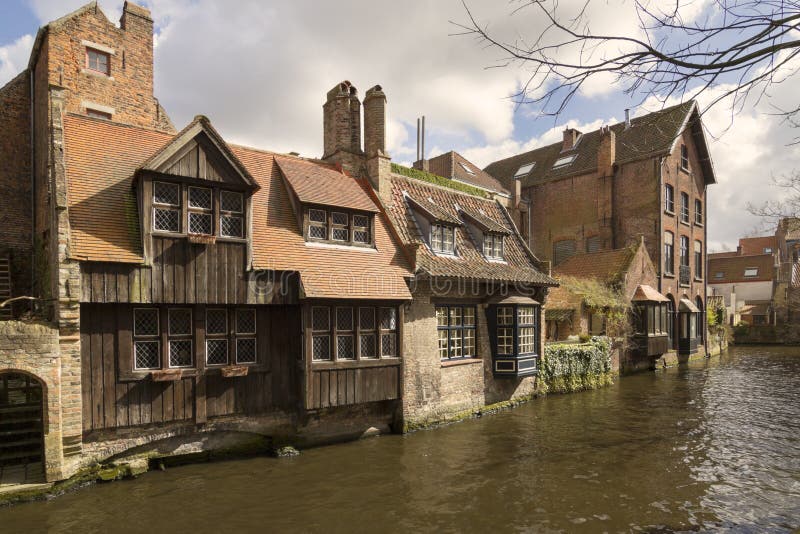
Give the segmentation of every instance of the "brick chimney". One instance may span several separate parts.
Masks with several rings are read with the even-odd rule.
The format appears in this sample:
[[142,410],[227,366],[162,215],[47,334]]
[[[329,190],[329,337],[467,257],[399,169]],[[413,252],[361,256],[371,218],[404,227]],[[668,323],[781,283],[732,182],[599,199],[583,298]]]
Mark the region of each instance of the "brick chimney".
[[597,155],[597,170],[600,175],[608,176],[612,176],[614,172],[613,168],[616,158],[616,134],[607,126],[600,128],[600,138]]
[[363,154],[361,147],[360,115],[361,107],[356,88],[350,82],[345,80],[332,88],[327,94],[326,102],[323,106],[324,150],[323,159],[326,159],[341,151],[359,155]]
[[125,46],[121,52],[125,71],[139,82],[148,86],[146,96],[151,97],[153,93],[153,41],[154,25],[150,11],[127,0],[123,7],[123,11],[120,20],[120,27],[124,32],[123,41]]
[[364,112],[364,137],[365,153],[368,158],[372,157],[378,154],[386,154],[386,96],[380,85],[376,85],[367,91],[363,102]]
[[567,151],[572,149],[580,136],[581,132],[573,128],[568,128],[564,129],[563,136],[563,140],[562,151]]
[[391,192],[390,176],[391,172],[391,161],[386,149],[386,108],[387,98],[380,85],[376,85],[367,91],[364,100],[364,139],[366,158],[366,167],[368,176],[372,185],[384,203],[389,203]]

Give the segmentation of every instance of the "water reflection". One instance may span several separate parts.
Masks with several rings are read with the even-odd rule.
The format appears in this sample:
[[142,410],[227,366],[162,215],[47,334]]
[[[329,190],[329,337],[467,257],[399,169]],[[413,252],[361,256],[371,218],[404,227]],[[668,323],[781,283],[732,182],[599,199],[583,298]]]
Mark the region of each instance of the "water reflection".
[[722,359],[686,368],[626,378],[609,389],[568,396],[554,396],[499,415],[408,436],[387,436],[357,443],[305,451],[300,457],[281,460],[263,458],[169,469],[166,473],[150,473],[135,481],[93,487],[52,501],[0,510],[2,531],[88,532],[191,531],[197,533],[227,531],[273,531],[350,532],[398,531],[585,532],[703,530],[788,531],[800,525],[800,408],[796,399],[800,378],[800,353],[795,349],[738,349]]

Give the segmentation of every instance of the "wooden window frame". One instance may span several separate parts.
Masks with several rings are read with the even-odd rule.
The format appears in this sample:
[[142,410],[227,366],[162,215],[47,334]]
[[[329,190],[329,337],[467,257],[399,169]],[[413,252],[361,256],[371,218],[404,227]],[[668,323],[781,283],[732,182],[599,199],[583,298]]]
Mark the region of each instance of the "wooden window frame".
[[664,191],[664,211],[671,215],[675,215],[675,204],[674,187],[670,184],[665,184]]
[[[470,304],[435,304],[435,314],[437,319],[437,351],[441,361],[465,360],[478,358],[477,327],[478,310],[477,306]],[[465,355],[466,341],[468,332],[472,332],[473,348],[474,354],[469,355]],[[447,332],[447,337],[446,356],[442,357],[441,347],[438,344],[441,339],[439,332]],[[453,333],[457,333],[460,344],[461,356],[454,356]],[[470,325],[464,325],[465,310],[472,310],[473,323]],[[439,310],[445,310],[447,321],[447,325],[439,325]],[[460,310],[460,324],[453,325],[453,310]]]
[[689,194],[685,192],[681,192],[681,203],[680,222],[686,224],[690,224],[690,207],[689,209],[690,199]]
[[[235,325],[231,337],[234,347],[234,361],[236,365],[252,366],[256,366],[259,362],[258,341],[257,337],[258,331],[258,314],[256,308],[242,307],[233,308]],[[240,361],[239,356],[239,341],[253,340],[254,361]],[[244,312],[253,314],[253,327],[252,331],[244,331],[239,329],[239,314]]]
[[[155,371],[161,369],[163,364],[161,341],[161,316],[160,309],[156,307],[134,307],[131,311],[131,316],[132,320],[131,327],[131,333],[133,342],[132,355],[132,370],[138,373]],[[155,343],[157,348],[158,367],[138,367],[136,354],[137,350],[137,343]],[[156,334],[137,334],[136,329],[136,315],[138,311],[156,312]]]
[[[664,236],[664,274],[669,275],[675,275],[675,242],[675,234],[670,231],[665,231]],[[667,239],[668,235],[671,239]]]
[[[496,307],[495,314],[495,322],[494,351],[497,358],[521,358],[540,357],[541,332],[541,306],[533,304],[501,304]],[[522,329],[533,328],[533,352],[521,352],[521,346],[522,339],[521,335]],[[501,339],[509,339],[505,332],[502,337],[500,332],[505,330],[510,330],[511,342],[511,352],[501,352]],[[520,311],[531,307],[533,322],[529,323],[520,321]],[[510,312],[510,322],[500,322],[501,313],[506,317],[506,312]],[[503,346],[508,346],[504,341]]]
[[[436,254],[451,256],[456,256],[456,248],[455,227],[451,225],[436,223],[430,224],[429,242],[431,250]],[[445,237],[446,233],[452,236],[451,247],[449,250],[445,247]],[[435,239],[437,232],[439,237]]]
[[697,226],[703,226],[704,222],[703,202],[699,199],[695,199],[694,206],[695,204],[695,216],[694,221]]
[[[504,234],[489,232],[484,232],[483,243],[483,253],[486,258],[490,260],[504,260],[504,254],[505,250],[504,243]],[[489,251],[487,254],[487,242],[489,245]],[[497,244],[499,243],[499,255],[497,254],[498,250]]]
[[[234,191],[221,188],[218,191],[218,210],[219,214],[218,229],[218,233],[219,237],[229,239],[247,239],[246,218],[246,199],[244,193],[240,191]],[[222,234],[223,224],[223,218],[226,217],[233,219],[239,219],[241,226],[241,235]],[[238,195],[241,201],[241,211],[236,211],[223,208],[223,196],[227,194],[230,195]]]
[[[86,45],[85,52],[85,68],[92,72],[102,74],[108,77],[111,77],[111,54]],[[92,53],[105,58],[106,66],[105,70],[101,70],[92,66]]]
[[[321,243],[342,246],[366,248],[374,248],[375,244],[374,237],[374,214],[340,208],[326,207],[314,205],[306,205],[303,210],[304,239],[308,242]],[[335,239],[334,232],[338,230],[345,230],[347,234],[347,240]],[[325,238],[312,235],[312,228],[324,229]],[[312,211],[319,215],[324,214],[324,223],[320,220],[312,220]],[[335,222],[335,215],[345,216],[348,223]],[[366,241],[356,239],[356,233],[366,233]],[[356,225],[356,220],[363,217],[366,221],[366,226]]]
[[689,172],[689,158],[688,147],[684,144],[680,144],[680,157],[679,168],[684,171]]
[[691,262],[689,256],[690,252],[689,243],[690,241],[688,237],[684,235],[680,235],[680,252],[681,252],[679,265],[686,267],[690,266]]
[[695,270],[694,277],[698,280],[702,280],[703,276],[703,261],[702,242],[698,240],[694,240],[694,256]]
[[[230,337],[230,314],[228,308],[222,307],[218,308],[214,307],[208,307],[205,311],[205,365],[210,368],[223,367],[229,365],[231,361],[231,349],[229,337]],[[210,363],[208,360],[209,353],[208,348],[208,341],[225,341],[226,358],[224,363]],[[216,332],[210,332],[208,326],[208,318],[209,312],[217,312],[221,311],[225,313],[224,332],[220,333]]]
[[[400,338],[399,340],[401,314],[397,306],[390,306],[378,304],[366,305],[352,301],[340,301],[332,303],[317,303],[310,306],[309,326],[311,342],[309,348],[309,356],[312,366],[341,364],[348,365],[370,364],[379,365],[381,361],[397,361],[400,357]],[[328,338],[329,357],[325,359],[315,358],[314,351],[314,337],[324,337]],[[328,330],[315,329],[314,320],[314,314],[317,309],[326,309],[328,317]],[[341,358],[339,349],[340,337],[349,337],[352,341],[353,349],[352,358]],[[339,310],[350,310],[353,320],[351,329],[339,329],[338,316]],[[374,347],[374,356],[364,356],[362,349],[362,340],[363,336],[372,336]],[[372,328],[362,327],[361,314],[363,310],[371,310],[373,319]],[[383,336],[393,336],[394,354],[384,354],[383,347]],[[394,328],[384,328],[383,319],[385,310],[393,310],[394,318]]]
[[[195,369],[197,365],[194,349],[195,347],[194,316],[194,310],[190,307],[170,307],[166,309],[167,327],[163,329],[164,346],[165,348],[163,355],[165,359],[162,365],[162,369]],[[191,356],[191,362],[187,365],[172,365],[172,342],[186,342],[188,341],[190,345],[189,352]],[[187,334],[173,333],[171,327],[171,316],[173,312],[189,312],[189,331]]]
[[[177,183],[159,180],[152,181],[152,230],[153,234],[176,235],[184,234],[182,226],[183,222],[184,203],[182,202],[183,194],[183,189],[181,185]],[[157,221],[157,210],[177,212],[178,216],[178,230],[171,230],[161,229],[156,227]],[[156,189],[160,185],[164,185],[176,188],[178,193],[177,198],[177,204],[171,204],[156,201]]]
[[[211,236],[215,235],[214,206],[215,200],[214,189],[209,187],[191,186],[187,186],[186,225],[187,234],[192,235]],[[193,214],[207,216],[210,221],[210,233],[192,232],[191,225],[191,217]],[[207,190],[210,197],[210,207],[200,207],[192,206],[192,190]]]

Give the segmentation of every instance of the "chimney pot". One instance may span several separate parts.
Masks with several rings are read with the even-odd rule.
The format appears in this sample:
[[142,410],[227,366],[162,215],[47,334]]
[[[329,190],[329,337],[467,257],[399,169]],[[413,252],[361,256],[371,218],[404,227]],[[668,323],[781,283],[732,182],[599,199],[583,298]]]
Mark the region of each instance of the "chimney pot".
[[365,151],[368,158],[380,155],[386,155],[386,97],[380,85],[376,85],[367,91],[363,102],[364,112],[364,137]]
[[631,127],[630,113],[630,110],[631,109],[627,108],[624,110],[625,114],[625,129],[627,129]]
[[576,142],[580,136],[581,132],[573,128],[567,127],[563,133],[563,140],[562,151],[566,151],[571,150],[575,146]]
[[332,88],[326,95],[326,101],[323,107],[324,151],[323,158],[326,158],[341,150],[356,154],[362,154],[361,145],[361,104],[357,95],[357,89],[348,80],[344,80]]

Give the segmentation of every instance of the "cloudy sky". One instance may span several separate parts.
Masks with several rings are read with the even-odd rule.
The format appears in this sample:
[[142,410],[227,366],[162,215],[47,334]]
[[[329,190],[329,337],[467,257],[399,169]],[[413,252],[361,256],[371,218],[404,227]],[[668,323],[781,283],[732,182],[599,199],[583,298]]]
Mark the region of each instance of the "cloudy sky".
[[[155,92],[179,129],[199,113],[208,115],[225,137],[232,141],[278,151],[296,151],[306,156],[322,155],[322,106],[326,91],[345,78],[363,91],[376,84],[382,85],[389,99],[389,148],[394,161],[409,163],[416,157],[416,117],[426,115],[428,157],[453,149],[480,165],[558,140],[566,124],[584,131],[622,120],[626,106],[638,115],[661,107],[655,98],[641,104],[623,95],[620,86],[607,79],[588,85],[559,118],[539,117],[527,106],[516,106],[511,98],[527,75],[520,68],[490,68],[503,58],[468,36],[460,36],[451,21],[466,22],[466,15],[460,0],[340,0],[336,2],[237,0],[146,0],[156,23]],[[734,246],[738,236],[754,233],[761,222],[747,213],[745,205],[779,197],[780,191],[770,185],[772,178],[800,168],[800,146],[789,146],[799,132],[774,116],[775,108],[795,107],[800,89],[800,75],[772,88],[769,98],[746,105],[733,122],[727,106],[713,107],[704,117],[719,183],[709,190],[709,249]],[[37,27],[86,3],[81,0],[3,0],[0,22],[0,86],[25,67]],[[504,35],[531,35],[541,20],[526,15],[508,16],[518,2],[468,0],[478,19]],[[621,7],[598,1],[592,13],[593,31],[607,34],[635,32],[637,24],[630,0]],[[123,0],[100,0],[100,5],[111,20],[118,21]],[[694,18],[713,6],[708,0],[692,0],[684,16]]]

